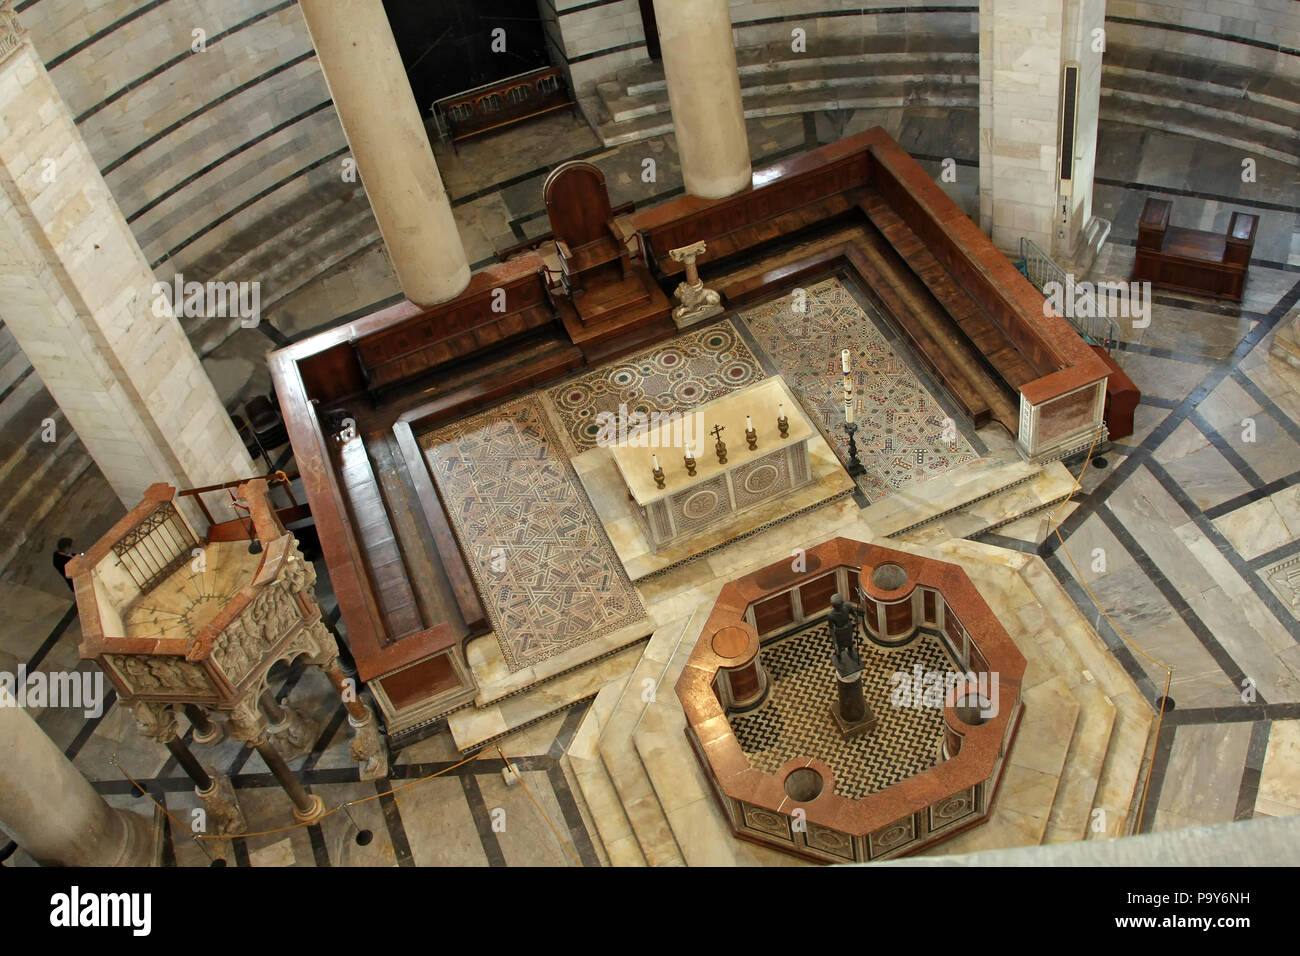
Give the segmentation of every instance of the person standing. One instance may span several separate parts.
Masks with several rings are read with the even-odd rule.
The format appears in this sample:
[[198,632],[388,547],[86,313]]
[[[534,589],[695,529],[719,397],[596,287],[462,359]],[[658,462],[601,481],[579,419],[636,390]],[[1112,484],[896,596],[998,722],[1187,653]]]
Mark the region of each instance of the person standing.
[[71,590],[75,591],[72,580],[66,576],[66,565],[76,556],[72,551],[73,539],[69,537],[63,537],[56,542],[56,549],[52,557],[53,566]]

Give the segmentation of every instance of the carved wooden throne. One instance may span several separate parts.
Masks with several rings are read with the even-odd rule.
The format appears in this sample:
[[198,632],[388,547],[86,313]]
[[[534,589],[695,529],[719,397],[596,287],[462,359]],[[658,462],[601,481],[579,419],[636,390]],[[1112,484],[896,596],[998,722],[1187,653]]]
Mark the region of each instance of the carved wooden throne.
[[564,285],[572,305],[571,315],[560,309],[572,339],[588,353],[588,343],[605,340],[625,331],[661,321],[671,306],[642,263],[634,262],[621,229],[614,220],[603,174],[593,163],[572,160],[559,166],[544,180],[543,195],[561,265]]

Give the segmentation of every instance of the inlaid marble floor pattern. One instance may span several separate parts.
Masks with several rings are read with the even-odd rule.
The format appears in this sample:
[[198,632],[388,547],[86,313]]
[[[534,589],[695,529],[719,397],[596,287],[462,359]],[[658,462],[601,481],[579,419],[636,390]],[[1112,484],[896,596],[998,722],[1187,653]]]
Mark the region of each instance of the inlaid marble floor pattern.
[[[1271,588],[1277,566],[1300,554],[1300,523],[1293,523],[1300,473],[1300,387],[1279,373],[1268,342],[1300,302],[1300,211],[1294,200],[1294,171],[1261,158],[1256,183],[1242,184],[1238,149],[1102,120],[1093,211],[1115,223],[1112,237],[1090,278],[1128,279],[1138,210],[1149,195],[1175,199],[1175,209],[1220,232],[1232,210],[1258,211],[1263,218],[1245,301],[1241,306],[1157,291],[1150,327],[1123,327],[1117,359],[1143,392],[1135,435],[1106,451],[1107,467],[1092,467],[1061,530],[1079,575],[1053,536],[1045,541],[1037,517],[984,536],[985,542],[1040,554],[1153,702],[1164,690],[1164,673],[1144,668],[1100,612],[1104,610],[1136,642],[1173,667],[1175,707],[1165,714],[1150,785],[1146,829],[1167,829],[1265,815],[1300,814],[1300,696],[1292,682],[1300,662],[1300,634],[1285,592]],[[222,856],[233,865],[288,863],[303,865],[472,863],[502,865],[570,859],[551,836],[517,788],[508,792],[487,760],[394,796],[402,783],[458,760],[445,731],[407,750],[388,781],[362,785],[348,759],[345,719],[329,687],[319,687],[321,742],[295,769],[328,802],[384,793],[351,812],[375,839],[364,849],[343,813],[284,838],[227,841]],[[49,552],[58,536],[73,534],[82,548],[109,528],[124,509],[93,467],[71,490],[0,577],[7,626],[0,638],[0,665],[29,672],[84,669],[75,652],[82,635],[66,587],[50,567]],[[266,390],[265,351],[307,331],[344,321],[397,293],[397,284],[382,254],[352,262],[293,296],[255,329],[242,330],[204,363],[226,399]],[[129,771],[175,812],[196,806],[192,784],[162,748],[142,739],[111,692],[99,718],[62,708],[33,712],[41,727],[112,803],[143,813],[149,808],[111,763],[123,716],[120,760]],[[474,261],[491,259],[489,236],[538,234],[547,227],[538,186],[549,169],[490,171],[478,182],[473,164],[463,164],[462,180],[451,188],[459,217],[480,247]],[[849,111],[827,140],[884,122],[934,175],[956,141],[959,184],[945,184],[974,215],[977,123],[955,136],[950,111]],[[548,743],[529,744],[530,780],[541,801],[585,864],[598,859]],[[257,756],[227,741],[216,766],[234,777],[252,825],[283,826],[290,807]],[[750,123],[751,143],[772,157],[804,150],[817,141],[786,133],[816,128],[811,116]],[[167,863],[207,866],[207,857],[169,831]],[[614,199],[646,206],[681,189],[665,179],[646,194],[627,187]],[[635,185],[646,145],[638,143],[614,153]],[[500,805],[519,827],[495,835],[489,812]],[[0,841],[5,866],[24,862],[22,853]],[[490,209],[504,208],[500,223],[479,227]],[[1245,418],[1254,419],[1255,442],[1242,440]],[[277,690],[294,691],[299,679],[288,673]],[[318,590],[327,608],[328,576],[321,572]],[[356,288],[340,310],[339,285]]]
[[921,674],[959,673],[957,667],[940,641],[924,633],[903,648],[885,650],[859,636],[857,644],[864,667],[862,683],[865,700],[877,719],[877,726],[869,732],[846,738],[841,735],[828,707],[837,699],[837,679],[831,658],[832,640],[829,624],[824,621],[763,646],[763,662],[772,684],[767,700],[754,710],[730,716],[729,721],[752,767],[773,774],[793,757],[813,755],[825,761],[835,775],[835,792],[850,799],[860,799],[936,765],[943,734],[942,708],[931,706],[894,706],[891,696],[898,685],[892,675],[900,672],[910,676],[919,665]]

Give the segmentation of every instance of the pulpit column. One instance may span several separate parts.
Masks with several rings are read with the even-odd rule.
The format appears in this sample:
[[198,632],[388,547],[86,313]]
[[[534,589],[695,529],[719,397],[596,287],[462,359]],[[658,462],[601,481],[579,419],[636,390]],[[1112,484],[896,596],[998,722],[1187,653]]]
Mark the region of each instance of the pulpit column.
[[751,184],[751,168],[737,64],[727,0],[654,0],[672,117],[687,192],[703,198],[721,198],[742,191]]
[[300,5],[341,123],[404,294],[416,304],[429,305],[452,299],[466,288],[471,274],[467,258],[401,57],[381,0],[301,0]]

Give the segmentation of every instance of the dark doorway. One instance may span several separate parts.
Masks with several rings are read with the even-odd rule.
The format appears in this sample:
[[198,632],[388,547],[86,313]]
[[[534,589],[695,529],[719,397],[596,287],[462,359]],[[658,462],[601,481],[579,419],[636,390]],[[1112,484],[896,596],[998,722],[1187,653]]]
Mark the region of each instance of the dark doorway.
[[536,0],[417,0],[383,0],[418,105],[426,113],[434,100],[550,64]]
[[657,30],[656,14],[652,0],[639,0],[640,9],[647,50],[650,59],[656,61],[661,59],[660,39]]

